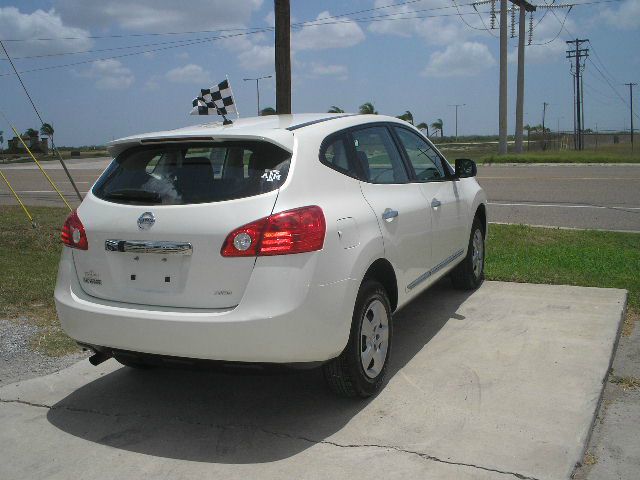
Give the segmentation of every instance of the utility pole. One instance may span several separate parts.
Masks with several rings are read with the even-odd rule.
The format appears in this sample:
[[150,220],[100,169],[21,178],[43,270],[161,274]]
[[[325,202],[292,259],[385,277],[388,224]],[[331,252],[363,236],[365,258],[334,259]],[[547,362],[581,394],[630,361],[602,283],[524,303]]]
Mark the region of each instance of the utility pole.
[[272,78],[272,74],[267,76],[263,76],[255,78],[244,78],[243,81],[254,81],[256,82],[257,104],[257,116],[260,116],[260,98],[259,85],[259,81],[265,79]]
[[633,99],[633,86],[637,86],[637,83],[626,83],[625,85],[629,86],[630,104],[630,121],[631,145],[632,151],[633,153],[634,145],[634,126]]
[[521,0],[512,0],[512,9],[517,3],[519,7],[519,22],[518,45],[517,86],[516,113],[515,138],[515,152],[520,154],[523,150],[523,119],[524,97],[524,79],[525,57],[526,14],[528,12],[536,11],[536,7],[525,1]]
[[507,49],[507,12],[508,0],[500,0],[500,63],[499,86],[499,154],[507,154],[507,130],[508,126],[507,121]]
[[458,139],[458,108],[461,107],[466,106],[466,104],[453,104],[447,106],[454,107],[455,107],[455,133],[456,143]]
[[581,49],[580,46],[584,43],[590,41],[587,39],[577,39],[565,42],[569,45],[574,44],[576,49],[567,51],[567,59],[575,59],[575,70],[573,74],[575,78],[575,87],[574,85],[575,97],[576,137],[574,142],[576,150],[583,150],[584,146],[582,132],[584,125],[582,93],[582,71],[584,67],[581,65],[580,60],[588,57],[588,48]]
[[546,130],[545,125],[546,111],[546,107],[550,104],[546,102],[543,102],[543,106],[542,127],[542,139],[543,137],[542,148],[544,150],[546,150]]
[[290,40],[290,0],[274,0],[275,26],[275,61],[276,83],[276,110],[277,114],[291,114],[291,63]]

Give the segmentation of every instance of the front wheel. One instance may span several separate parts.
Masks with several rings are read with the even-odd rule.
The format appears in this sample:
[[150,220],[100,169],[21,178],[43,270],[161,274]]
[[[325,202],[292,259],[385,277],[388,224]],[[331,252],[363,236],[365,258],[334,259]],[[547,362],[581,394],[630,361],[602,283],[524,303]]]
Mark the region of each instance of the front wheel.
[[484,279],[485,238],[483,228],[480,220],[476,217],[473,222],[466,256],[462,262],[454,268],[450,275],[454,287],[465,290],[473,290],[478,288],[482,283]]
[[365,279],[359,290],[353,315],[350,336],[347,346],[340,356],[323,365],[324,376],[329,387],[340,396],[351,397],[368,397],[377,392],[382,386],[390,353],[393,330],[390,304],[385,289],[376,281]]

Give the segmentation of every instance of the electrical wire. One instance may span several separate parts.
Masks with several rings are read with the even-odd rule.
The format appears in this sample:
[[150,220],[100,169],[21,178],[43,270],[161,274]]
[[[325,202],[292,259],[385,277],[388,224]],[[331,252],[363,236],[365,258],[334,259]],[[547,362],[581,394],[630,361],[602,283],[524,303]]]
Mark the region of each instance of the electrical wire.
[[[178,45],[174,44],[167,46],[123,54],[91,59],[75,62],[23,70],[19,74],[37,72],[76,66],[100,61],[123,58],[149,53],[168,50],[178,48],[212,42],[218,40],[238,37],[267,32],[276,30],[274,27],[264,27],[263,29],[252,31],[193,40],[183,41]],[[456,12],[449,14],[423,15],[410,17],[390,18],[385,18],[373,17],[362,19],[346,20],[326,22],[322,20],[312,24],[305,23],[305,26],[315,26],[330,25],[353,22],[359,23],[381,21],[409,20],[418,18],[422,19],[431,18],[459,16]],[[12,73],[2,73],[0,77],[12,75]],[[470,11],[468,15],[474,15]]]
[[[587,58],[596,70],[602,77],[604,79],[611,89],[622,102],[625,106],[630,107],[629,103],[625,100],[623,96],[617,91],[613,85],[600,69],[595,62],[592,61],[590,57]],[[640,119],[640,116],[636,113],[634,111],[634,116]]]
[[[241,28],[233,28],[209,30],[187,31],[158,32],[120,34],[55,37],[33,38],[16,38],[0,39],[5,42],[55,41],[62,40],[82,40],[91,39],[96,40],[118,38],[153,36],[205,34],[231,32],[245,32],[253,30],[262,29],[262,27],[245,27]],[[421,2],[427,0],[410,0],[402,2],[394,3],[372,8],[348,12],[324,17],[323,19],[341,18],[359,14]],[[598,0],[589,2],[577,2],[570,4],[573,6],[585,6],[610,3],[618,3],[624,0]],[[410,13],[455,8],[452,6],[445,6],[426,9],[415,10],[405,13]],[[472,6],[481,2],[471,2],[473,3],[461,4],[458,6]],[[300,22],[299,26],[313,21],[313,20],[305,22]],[[399,15],[403,13],[396,13],[387,15],[390,16]]]

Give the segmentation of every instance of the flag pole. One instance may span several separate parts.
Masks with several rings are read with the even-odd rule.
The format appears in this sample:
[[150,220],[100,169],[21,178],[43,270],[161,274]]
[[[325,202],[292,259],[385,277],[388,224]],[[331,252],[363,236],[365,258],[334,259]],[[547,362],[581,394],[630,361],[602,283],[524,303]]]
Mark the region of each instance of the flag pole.
[[18,195],[16,191],[15,191],[2,171],[0,171],[0,175],[10,190],[30,221],[33,228],[36,228],[37,226],[32,216]]
[[236,116],[238,120],[240,117],[237,105],[235,98],[228,75],[225,75],[229,87],[234,104],[236,112]]

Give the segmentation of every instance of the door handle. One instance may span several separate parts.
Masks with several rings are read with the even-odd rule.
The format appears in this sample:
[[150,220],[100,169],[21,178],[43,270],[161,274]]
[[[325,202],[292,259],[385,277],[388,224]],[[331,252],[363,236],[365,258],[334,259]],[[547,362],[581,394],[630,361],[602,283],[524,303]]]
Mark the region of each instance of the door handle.
[[396,210],[388,208],[386,208],[382,215],[383,220],[390,222],[394,220],[399,214],[400,213]]
[[441,202],[436,198],[433,198],[432,202],[431,200],[431,206],[432,208],[436,208],[441,206]]

